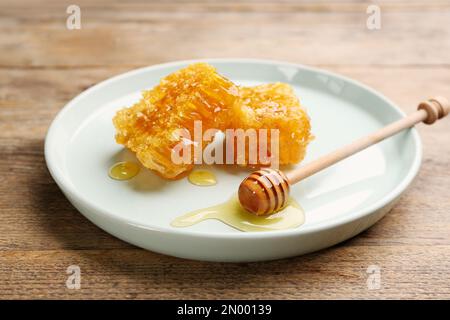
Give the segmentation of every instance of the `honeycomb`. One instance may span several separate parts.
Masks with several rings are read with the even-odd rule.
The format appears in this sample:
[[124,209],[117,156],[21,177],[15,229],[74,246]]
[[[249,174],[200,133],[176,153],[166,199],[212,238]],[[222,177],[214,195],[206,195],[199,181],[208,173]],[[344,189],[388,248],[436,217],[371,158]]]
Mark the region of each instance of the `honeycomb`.
[[[160,83],[152,89],[143,92],[141,100],[131,107],[119,110],[113,119],[116,130],[116,141],[134,152],[141,163],[146,167],[153,170],[161,176],[168,179],[176,179],[192,169],[193,164],[175,164],[172,160],[173,149],[182,139],[177,130],[185,130],[193,137],[194,121],[201,120],[203,131],[214,128],[223,131],[228,128],[255,129],[279,129],[279,154],[280,164],[292,164],[301,161],[304,157],[307,144],[311,139],[309,119],[290,86],[282,83],[266,84],[253,87],[239,87],[217,73],[214,67],[204,63],[197,63],[175,72],[162,79]],[[248,151],[244,162],[248,165]],[[208,143],[203,143],[204,149]]]
[[[192,168],[194,164],[174,164],[171,157],[172,150],[182,139],[177,130],[187,130],[193,138],[194,120],[201,120],[203,131],[213,128],[222,129],[229,126],[229,118],[227,112],[238,101],[238,87],[230,81],[216,73],[215,68],[207,64],[197,63],[175,72],[162,79],[160,83],[151,90],[143,92],[141,100],[131,107],[119,110],[113,119],[116,130],[116,141],[136,153],[138,160],[146,167],[153,170],[164,178],[173,179]],[[203,148],[208,144],[203,143]]]
[[[283,83],[274,83],[272,84],[265,84],[252,87],[240,87],[240,102],[232,107],[233,114],[231,127],[236,128],[241,128],[245,130],[250,128],[257,129],[279,129],[279,164],[283,165],[299,163],[304,158],[307,145],[312,139],[309,117],[301,106],[299,101],[290,85]],[[271,155],[270,144],[270,130],[268,130],[268,142],[267,147],[269,156]],[[246,152],[247,165],[249,152]]]

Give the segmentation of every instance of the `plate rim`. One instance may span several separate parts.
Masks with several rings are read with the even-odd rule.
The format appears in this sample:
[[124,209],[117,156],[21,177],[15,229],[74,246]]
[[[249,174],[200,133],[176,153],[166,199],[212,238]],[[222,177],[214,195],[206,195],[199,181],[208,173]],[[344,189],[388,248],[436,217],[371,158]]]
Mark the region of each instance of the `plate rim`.
[[[329,230],[368,216],[389,204],[402,194],[416,177],[422,161],[422,143],[416,127],[411,128],[410,132],[415,148],[413,163],[408,171],[397,185],[387,194],[370,205],[351,212],[345,215],[311,225],[292,229],[263,232],[238,232],[234,233],[201,231],[193,231],[188,228],[178,228],[159,226],[143,223],[137,223],[116,215],[96,205],[96,203],[84,196],[70,183],[66,183],[65,180],[55,168],[55,160],[50,149],[55,133],[56,125],[69,109],[85,96],[94,91],[98,90],[112,82],[143,72],[199,62],[214,63],[248,63],[263,64],[275,66],[292,67],[326,75],[345,81],[366,90],[388,104],[401,118],[406,114],[392,101],[374,89],[361,82],[340,74],[320,68],[289,62],[267,59],[237,58],[210,58],[202,59],[181,60],[157,64],[130,70],[106,79],[81,92],[64,105],[59,111],[52,121],[45,137],[44,154],[47,167],[53,179],[73,205],[72,199],[84,205],[105,217],[126,225],[156,232],[169,233],[197,238],[224,239],[243,239],[250,238],[254,239],[294,237]],[[77,208],[87,219],[89,216]]]

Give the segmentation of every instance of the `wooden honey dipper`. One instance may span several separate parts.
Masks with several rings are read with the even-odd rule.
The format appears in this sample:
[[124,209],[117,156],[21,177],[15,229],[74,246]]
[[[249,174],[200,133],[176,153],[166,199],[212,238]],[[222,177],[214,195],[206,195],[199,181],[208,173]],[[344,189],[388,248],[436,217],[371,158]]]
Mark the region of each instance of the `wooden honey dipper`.
[[242,207],[248,211],[257,215],[269,215],[283,208],[288,203],[290,186],[336,163],[405,129],[413,127],[417,123],[423,122],[427,124],[432,124],[437,120],[442,118],[448,115],[450,110],[450,103],[445,97],[435,97],[419,104],[418,109],[413,113],[374,132],[313,161],[303,166],[284,173],[282,171],[268,168],[261,169],[250,174],[239,186],[238,196]]

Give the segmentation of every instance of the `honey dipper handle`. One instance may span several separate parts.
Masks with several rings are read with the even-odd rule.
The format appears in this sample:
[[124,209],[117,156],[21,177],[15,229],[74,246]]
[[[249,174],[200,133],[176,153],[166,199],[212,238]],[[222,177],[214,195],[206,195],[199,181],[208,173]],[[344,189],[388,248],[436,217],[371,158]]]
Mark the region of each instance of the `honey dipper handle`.
[[435,97],[423,102],[419,104],[417,111],[370,134],[315,160],[306,165],[291,171],[285,173],[288,180],[291,185],[312,175],[360,151],[385,139],[405,129],[412,127],[416,124],[422,122],[427,124],[431,124],[447,115],[450,110],[450,103],[445,97]]

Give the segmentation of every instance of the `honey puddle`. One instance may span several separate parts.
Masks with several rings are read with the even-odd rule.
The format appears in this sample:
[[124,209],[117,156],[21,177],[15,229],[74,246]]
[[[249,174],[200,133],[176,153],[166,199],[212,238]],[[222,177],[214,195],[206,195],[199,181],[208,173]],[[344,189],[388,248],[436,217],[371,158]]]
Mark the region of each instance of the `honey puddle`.
[[286,207],[280,211],[274,214],[266,216],[257,216],[247,212],[241,207],[237,196],[233,196],[231,199],[224,203],[210,207],[193,211],[176,218],[171,222],[171,226],[176,227],[188,227],[208,219],[217,219],[230,226],[241,231],[251,232],[280,230],[296,228],[304,223],[305,219],[304,211],[294,199],[290,198]]
[[[178,217],[171,222],[172,227],[186,227],[191,226],[208,219],[216,219],[236,229],[247,232],[268,231],[280,230],[296,228],[304,223],[305,218],[303,209],[300,206],[293,198],[290,198],[285,208],[271,215],[263,216],[257,216],[244,210],[240,205],[237,194],[227,201],[221,204],[206,208],[193,211]],[[109,176],[116,180],[128,180],[134,177],[139,173],[140,169],[138,164],[131,162],[119,162],[112,166],[109,171]],[[210,186],[216,184],[216,177],[212,172],[205,170],[196,170],[191,172],[188,178],[191,183],[200,186]]]
[[200,186],[211,186],[216,184],[217,182],[215,175],[211,172],[206,170],[194,170],[189,174],[188,179],[192,184]]
[[109,176],[114,179],[117,180],[128,180],[134,177],[139,173],[140,169],[139,165],[135,163],[131,162],[119,162],[112,166],[109,171]]

